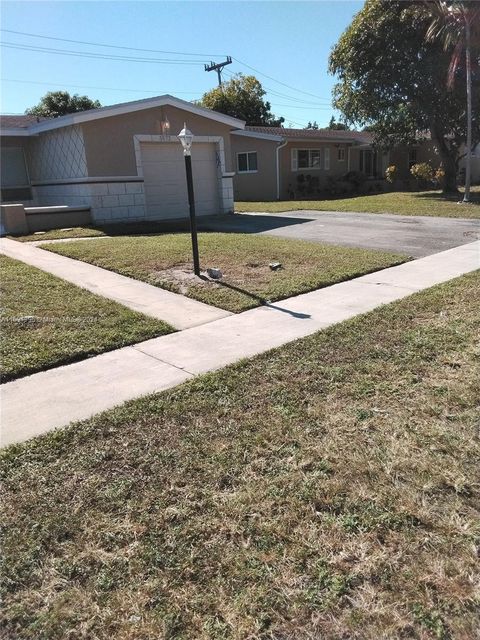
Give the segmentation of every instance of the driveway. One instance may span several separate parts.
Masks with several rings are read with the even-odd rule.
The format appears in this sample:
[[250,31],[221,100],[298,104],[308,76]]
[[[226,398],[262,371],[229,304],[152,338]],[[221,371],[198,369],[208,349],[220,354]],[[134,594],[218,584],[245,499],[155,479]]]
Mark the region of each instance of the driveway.
[[404,254],[416,258],[423,257],[480,239],[480,220],[426,217],[401,216],[397,215],[337,212],[315,212],[302,210],[275,214],[249,213],[205,219],[200,224],[201,228],[215,231],[252,233],[292,238],[338,245],[389,251]]

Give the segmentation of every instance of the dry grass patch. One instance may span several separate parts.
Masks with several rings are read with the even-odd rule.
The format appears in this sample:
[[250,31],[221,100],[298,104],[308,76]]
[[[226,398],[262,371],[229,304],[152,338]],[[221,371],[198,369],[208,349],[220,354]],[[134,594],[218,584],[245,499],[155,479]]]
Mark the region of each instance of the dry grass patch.
[[0,350],[2,361],[0,371],[3,382],[16,378],[95,355],[107,351],[171,332],[173,328],[165,323],[132,311],[121,305],[84,290],[40,270],[0,255],[1,282],[0,286],[1,296],[0,324],[2,336]]
[[5,551],[3,626],[8,637],[22,639],[211,640],[353,638],[472,639],[478,632],[479,441],[478,437],[479,277],[476,273],[409,298],[261,356],[197,379],[174,390],[142,399],[78,425],[6,450],[3,455]]
[[235,202],[235,212],[260,212],[275,213],[296,210],[312,210],[369,213],[386,213],[413,216],[424,216],[462,218],[480,218],[480,187],[473,187],[472,192],[473,204],[468,205],[458,204],[462,196],[450,196],[446,197],[439,191],[413,192],[394,192],[325,200],[310,200],[267,202]]
[[[222,269],[224,277],[220,283],[188,278],[188,272],[192,272],[190,235],[185,233],[150,236],[130,236],[45,245],[45,249],[117,272],[233,312],[238,312],[261,305],[268,301],[276,301],[346,280],[405,261],[406,257],[384,252],[322,245],[303,241],[235,233],[201,233],[199,237],[200,255],[202,268],[213,267]],[[278,271],[271,271],[269,262],[280,262],[284,267]]]

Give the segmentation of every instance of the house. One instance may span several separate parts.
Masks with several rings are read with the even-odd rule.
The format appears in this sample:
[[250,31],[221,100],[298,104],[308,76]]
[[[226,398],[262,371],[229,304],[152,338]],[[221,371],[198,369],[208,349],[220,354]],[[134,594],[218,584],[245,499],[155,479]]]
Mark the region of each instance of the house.
[[32,116],[2,116],[0,131],[2,180],[2,202],[15,202],[37,207],[59,205],[74,207],[90,207],[92,221],[96,223],[126,222],[184,217],[188,215],[188,199],[182,146],[177,137],[185,122],[194,135],[192,155],[196,209],[198,216],[233,211],[231,131],[245,128],[243,121],[206,109],[168,95],[71,114],[56,118],[39,120]]
[[[420,142],[412,147],[399,147],[387,152],[374,149],[371,132],[294,129],[278,127],[246,126],[242,121],[167,95],[46,119],[28,115],[2,116],[0,124],[1,170],[1,203],[20,203],[28,207],[29,230],[81,224],[85,220],[100,224],[104,223],[176,219],[188,216],[188,199],[182,147],[176,135],[186,124],[195,135],[192,156],[196,210],[199,216],[233,211],[234,200],[265,201],[303,196],[320,197],[337,181],[348,174],[363,174],[367,181],[364,186],[367,192],[381,187],[387,166],[394,164],[397,168],[396,176],[400,189],[411,179],[410,168],[415,163],[429,161],[434,167],[440,164],[431,141]],[[480,161],[474,165],[473,179],[480,180]],[[70,207],[68,212],[59,209],[46,212],[44,207]]]
[[329,178],[340,178],[351,172],[361,173],[369,180],[384,180],[386,167],[393,163],[397,168],[396,178],[401,181],[411,179],[410,168],[415,163],[430,161],[435,167],[440,164],[430,141],[420,142],[411,148],[399,147],[389,152],[374,149],[372,133],[366,132],[320,129],[316,130],[273,127],[247,126],[242,130],[234,130],[231,135],[234,171],[234,195],[236,200],[262,201],[291,198],[304,193],[305,182],[315,185],[314,194],[322,191],[328,184]]

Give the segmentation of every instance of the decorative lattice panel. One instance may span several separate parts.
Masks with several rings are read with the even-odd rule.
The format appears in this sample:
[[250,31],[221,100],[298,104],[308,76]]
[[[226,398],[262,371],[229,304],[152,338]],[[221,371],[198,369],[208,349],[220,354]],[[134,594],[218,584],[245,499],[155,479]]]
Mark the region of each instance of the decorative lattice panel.
[[78,126],[70,126],[41,134],[30,141],[29,158],[30,177],[32,181],[58,180],[62,179],[83,177],[87,176],[87,167],[82,129]]

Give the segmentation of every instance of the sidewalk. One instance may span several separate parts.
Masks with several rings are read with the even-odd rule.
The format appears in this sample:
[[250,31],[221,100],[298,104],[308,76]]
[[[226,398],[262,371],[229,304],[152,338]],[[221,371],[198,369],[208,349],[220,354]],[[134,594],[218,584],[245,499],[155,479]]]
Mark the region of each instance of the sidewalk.
[[96,266],[53,253],[27,243],[23,243],[5,238],[0,238],[0,253],[52,274],[101,296],[115,301],[133,310],[164,321],[179,330],[190,328],[222,318],[230,316],[230,312],[203,303],[127,277]]
[[336,285],[218,320],[174,334],[160,337],[83,361],[34,375],[2,385],[2,445],[22,441],[73,421],[83,419],[137,397],[175,386],[199,374],[214,370],[313,333],[334,324],[480,268],[480,241],[478,241]]

